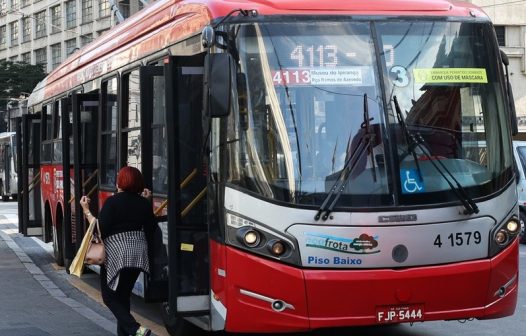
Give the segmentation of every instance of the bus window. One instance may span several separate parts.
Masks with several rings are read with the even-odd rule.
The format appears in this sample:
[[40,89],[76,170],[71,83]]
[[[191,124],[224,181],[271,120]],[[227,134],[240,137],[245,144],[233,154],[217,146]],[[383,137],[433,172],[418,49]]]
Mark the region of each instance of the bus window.
[[6,146],[4,144],[0,143],[0,172],[3,168],[4,164],[5,148]]
[[80,159],[80,164],[97,164],[96,139],[94,144],[93,136],[97,134],[98,123],[97,125],[98,118],[97,117],[99,104],[98,101],[89,100],[81,101],[80,110],[80,120],[81,124],[80,139],[81,148]]
[[152,132],[153,157],[152,166],[152,189],[155,194],[168,194],[168,183],[167,179],[168,175],[167,168],[167,141],[164,115],[165,105],[165,82],[164,77],[153,77],[153,109]]
[[53,117],[53,140],[54,138],[53,145],[53,162],[58,163],[62,163],[62,141],[61,143],[62,135],[62,112],[61,105],[59,100],[54,102]]
[[47,105],[43,106],[42,113],[42,141],[41,162],[51,162],[52,156],[52,145],[53,147],[52,141],[53,137],[52,130],[52,104]]
[[102,115],[101,148],[103,155],[101,157],[101,173],[100,171],[101,184],[108,187],[115,188],[117,168],[117,139],[116,135],[117,125],[117,78],[113,78],[103,83],[102,92],[103,98]]
[[140,135],[141,119],[140,92],[140,85],[139,70],[137,69],[124,76],[123,83],[127,102],[124,106],[123,111],[123,118],[122,142],[126,147],[122,149],[126,152],[122,156],[126,158],[126,163],[128,166],[132,166],[142,171],[141,152],[141,139]]

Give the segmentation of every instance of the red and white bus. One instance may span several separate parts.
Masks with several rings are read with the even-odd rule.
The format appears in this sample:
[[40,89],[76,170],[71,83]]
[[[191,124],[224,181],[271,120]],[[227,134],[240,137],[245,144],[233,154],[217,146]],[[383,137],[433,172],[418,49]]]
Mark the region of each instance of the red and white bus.
[[194,324],[206,330],[241,332],[293,332],[320,328],[438,320],[497,318],[514,314],[518,290],[518,235],[520,231],[511,136],[516,130],[513,100],[507,76],[507,57],[500,53],[492,24],[484,12],[470,4],[448,1],[365,0],[361,1],[195,0],[189,1],[159,0],[71,56],[36,87],[29,99],[30,113],[20,121],[26,166],[22,195],[33,193],[40,182],[41,197],[38,202],[22,197],[21,231],[42,229],[45,240],[53,240],[59,265],[71,260],[84,229],[78,201],[82,194],[92,195],[95,213],[115,190],[116,173],[124,164],[139,167],[154,195],[153,205],[161,227],[152,276],[145,279],[144,297],[162,301],[168,330],[178,335]]

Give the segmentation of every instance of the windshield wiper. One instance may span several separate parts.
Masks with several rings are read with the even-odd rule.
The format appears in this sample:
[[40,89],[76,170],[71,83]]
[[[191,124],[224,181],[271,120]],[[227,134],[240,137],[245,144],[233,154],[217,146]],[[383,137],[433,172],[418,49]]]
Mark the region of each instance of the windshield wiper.
[[[422,182],[422,177],[419,165],[416,156],[415,147],[418,147],[422,152],[428,161],[431,162],[433,166],[442,177],[446,181],[450,188],[465,207],[464,214],[469,215],[475,213],[479,213],[479,209],[475,202],[468,195],[466,191],[454,176],[441,161],[432,156],[427,144],[423,137],[419,133],[413,134],[408,130],[399,105],[396,96],[393,96],[393,99],[398,119],[403,133],[408,141],[409,150],[413,155],[418,171],[419,177]],[[456,186],[446,177],[446,174],[454,182]]]
[[[364,131],[360,137],[358,146],[355,148],[345,162],[343,167],[338,177],[318,211],[314,218],[315,220],[319,220],[320,216],[324,221],[328,218],[334,207],[339,199],[360,159],[368,148],[372,152],[372,148],[374,145],[374,134],[370,129],[370,121],[373,120],[369,118],[367,98],[367,94],[364,94],[364,120],[361,125],[361,127]],[[376,180],[376,175],[373,171],[375,182]],[[351,142],[349,137],[348,143]]]
[[418,144],[416,138],[409,131],[406,124],[399,105],[396,95],[393,95],[393,102],[394,102],[397,119],[406,140],[408,148],[408,153],[412,154],[417,170],[419,181],[421,184],[423,181],[423,179],[419,163],[415,149]]

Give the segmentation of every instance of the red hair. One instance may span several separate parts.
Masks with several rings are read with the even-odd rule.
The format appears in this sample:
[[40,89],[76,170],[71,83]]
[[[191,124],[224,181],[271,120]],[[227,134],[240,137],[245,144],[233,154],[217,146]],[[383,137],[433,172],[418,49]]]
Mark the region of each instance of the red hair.
[[138,193],[142,192],[144,188],[144,181],[142,173],[136,168],[128,166],[124,166],[126,167],[121,168],[118,173],[117,180],[117,186],[122,190],[127,192]]

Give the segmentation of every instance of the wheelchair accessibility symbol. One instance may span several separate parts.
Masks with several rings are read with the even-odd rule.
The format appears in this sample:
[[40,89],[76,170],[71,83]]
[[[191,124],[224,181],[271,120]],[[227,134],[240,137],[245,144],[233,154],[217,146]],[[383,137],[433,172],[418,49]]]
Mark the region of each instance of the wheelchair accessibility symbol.
[[425,191],[423,181],[420,180],[417,170],[413,169],[409,169],[407,170],[401,170],[400,172],[402,188],[402,193],[406,194],[415,193],[420,193]]

